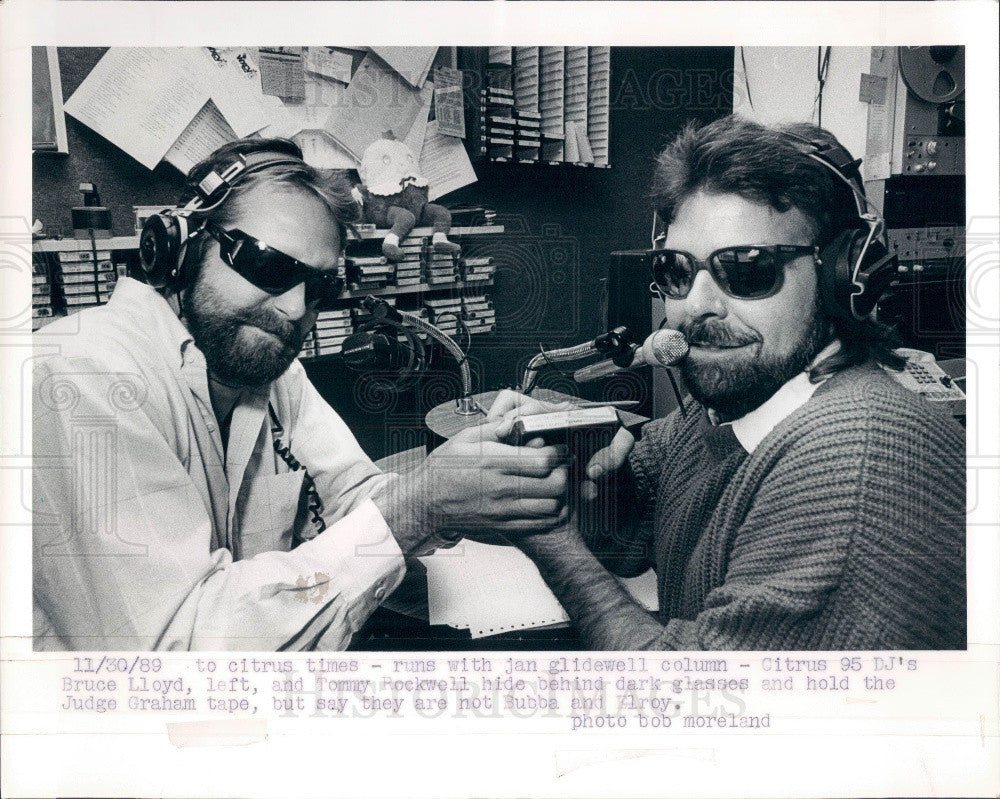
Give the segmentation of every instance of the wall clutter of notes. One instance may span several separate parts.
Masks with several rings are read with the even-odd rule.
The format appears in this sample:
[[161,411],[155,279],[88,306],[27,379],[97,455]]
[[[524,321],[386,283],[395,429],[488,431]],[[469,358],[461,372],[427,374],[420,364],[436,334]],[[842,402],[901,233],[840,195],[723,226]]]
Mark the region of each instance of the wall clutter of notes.
[[[110,48],[71,93],[65,112],[150,170],[166,162],[182,174],[225,142],[244,136],[279,136],[296,140],[309,163],[321,169],[355,170],[367,145],[389,132],[419,156],[419,168],[430,184],[431,201],[477,181],[464,144],[465,122],[462,73],[454,68],[454,50],[435,47],[265,47],[257,48]],[[368,294],[381,295],[444,325],[449,332],[471,335],[492,332],[496,318],[484,290],[492,285],[493,259],[474,247],[456,255],[432,253],[429,230],[417,229],[401,244],[406,254],[400,263],[389,263],[378,252],[377,243],[387,232],[361,225],[361,239],[348,242],[340,267],[349,287],[341,301],[327,311],[302,352],[305,358],[339,352],[342,338],[365,320],[356,302]],[[106,302],[115,281],[135,260],[136,236],[127,235],[95,243],[64,240],[39,241],[36,245],[36,328],[54,317]],[[502,233],[486,209],[467,209],[457,217],[452,236],[465,246],[472,236]],[[94,270],[85,295],[77,291],[70,273],[81,258]],[[159,206],[135,206],[137,218]]]
[[450,50],[434,47],[383,47],[355,49],[327,47],[253,48],[110,48],[66,103],[66,112],[151,170],[163,160],[184,172],[227,140],[251,135],[288,137],[297,141],[309,162],[318,168],[355,169],[366,146],[389,130],[419,156],[421,169],[439,196],[474,181],[476,175],[451,138],[429,122],[435,92],[431,67],[437,60],[450,61]]

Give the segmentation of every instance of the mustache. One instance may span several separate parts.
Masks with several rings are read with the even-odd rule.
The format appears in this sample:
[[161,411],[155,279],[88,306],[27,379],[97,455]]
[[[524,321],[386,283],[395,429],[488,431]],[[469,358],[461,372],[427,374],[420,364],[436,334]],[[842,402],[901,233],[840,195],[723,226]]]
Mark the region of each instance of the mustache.
[[246,313],[242,314],[239,321],[244,324],[252,325],[274,335],[287,345],[294,348],[300,347],[304,337],[304,332],[300,323],[281,318],[275,314],[261,309],[255,309]]
[[689,345],[694,346],[727,347],[737,347],[757,343],[759,338],[749,333],[733,331],[719,320],[709,319],[689,323],[681,326],[680,330],[684,335]]

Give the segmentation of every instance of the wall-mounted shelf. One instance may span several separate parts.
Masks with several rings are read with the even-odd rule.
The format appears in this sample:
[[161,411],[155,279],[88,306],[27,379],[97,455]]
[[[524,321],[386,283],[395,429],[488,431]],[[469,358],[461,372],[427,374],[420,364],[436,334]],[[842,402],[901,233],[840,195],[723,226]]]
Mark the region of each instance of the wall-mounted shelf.
[[515,47],[459,48],[459,66],[477,76],[478,93],[466,95],[468,142],[470,155],[480,160],[498,163],[609,167],[610,105],[610,47]]
[[[493,286],[493,279],[475,280],[457,280],[439,283],[422,282],[403,286],[389,285],[378,288],[350,288],[344,291],[337,301],[338,307],[352,304],[365,297],[414,296],[444,292],[460,293],[487,289]],[[119,253],[136,252],[139,246],[139,236],[117,236],[103,239],[43,239],[33,242],[34,252],[41,254],[51,254],[54,266],[56,255],[62,253],[85,253],[110,251]],[[479,236],[500,235],[504,233],[503,225],[454,226],[448,234],[453,238]],[[386,229],[361,227],[358,231],[358,238],[349,240],[347,251],[350,252],[350,241],[357,242],[356,246],[362,242],[382,240],[390,231]],[[403,243],[430,239],[433,235],[432,227],[421,227],[414,229]],[[95,301],[104,302],[109,293],[95,293]],[[63,260],[68,257],[60,254],[59,259]],[[70,306],[69,312],[77,310]],[[89,254],[80,257],[89,259]]]
[[406,286],[387,286],[383,288],[366,290],[362,289],[344,291],[338,301],[357,299],[362,299],[367,296],[389,296],[422,293],[437,291],[484,288],[493,286],[493,280],[487,281],[459,281],[447,283],[435,284],[422,283]]
[[[41,239],[33,242],[33,249],[37,252],[63,252],[88,251],[92,249],[95,242],[97,250],[125,251],[139,249],[139,235],[132,236],[116,236],[109,238],[96,238],[93,244],[90,239]],[[453,227],[448,235],[456,237],[471,235],[493,235],[504,233],[503,225],[484,225]],[[391,231],[387,229],[367,230],[363,229],[359,231],[361,240],[382,239]],[[433,235],[433,229],[429,227],[419,227],[411,232],[410,237],[429,237]]]
[[[452,227],[449,233],[449,237],[457,237],[473,235],[494,235],[504,233],[504,227],[500,225],[481,225],[479,226],[458,226]],[[364,240],[373,239],[384,239],[391,230],[379,228],[373,230],[361,228],[359,232],[360,238]],[[412,230],[408,238],[432,237],[434,230],[430,227],[419,227]]]
[[117,236],[109,238],[95,238],[93,242],[89,239],[41,239],[33,242],[33,251],[46,253],[59,252],[73,252],[88,251],[92,249],[103,250],[119,251],[138,250],[139,244],[139,236]]

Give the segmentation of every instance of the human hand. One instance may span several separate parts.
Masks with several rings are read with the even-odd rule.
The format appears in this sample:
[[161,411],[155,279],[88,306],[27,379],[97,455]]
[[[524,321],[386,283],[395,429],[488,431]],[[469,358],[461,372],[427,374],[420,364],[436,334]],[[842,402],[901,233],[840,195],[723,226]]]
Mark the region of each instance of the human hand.
[[[509,434],[518,417],[571,409],[575,406],[570,402],[551,403],[538,400],[515,391],[503,390],[498,395],[488,412],[487,420],[498,422],[497,435],[501,440]],[[582,482],[581,495],[585,500],[591,501],[598,496],[599,490],[597,483],[602,477],[620,468],[625,462],[635,442],[634,436],[624,428],[620,428],[609,445],[599,450],[591,457],[586,466],[585,472],[587,479]]]
[[564,522],[568,514],[565,506],[567,482],[564,447],[543,446],[539,440],[522,447],[509,446],[497,440],[497,423],[487,422],[476,427],[466,429],[438,448],[414,471],[399,476],[389,497],[383,496],[375,499],[402,549],[409,554],[422,554],[441,546],[455,543],[467,529],[517,537],[525,533],[546,531]]

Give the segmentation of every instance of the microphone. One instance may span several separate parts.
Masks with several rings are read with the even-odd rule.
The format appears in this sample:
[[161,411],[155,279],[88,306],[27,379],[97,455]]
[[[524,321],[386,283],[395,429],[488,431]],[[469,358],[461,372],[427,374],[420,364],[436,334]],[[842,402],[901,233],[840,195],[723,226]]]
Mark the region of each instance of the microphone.
[[407,359],[403,347],[395,336],[375,331],[362,331],[351,334],[343,340],[342,355],[346,364],[353,369],[366,369],[379,370],[394,369],[406,363]]
[[646,366],[661,367],[668,367],[676,365],[688,355],[689,347],[683,334],[676,330],[665,328],[653,332],[641,345],[632,347],[632,360],[621,366],[612,359],[608,359],[587,366],[575,371],[573,377],[576,382],[588,382],[630,370]]

